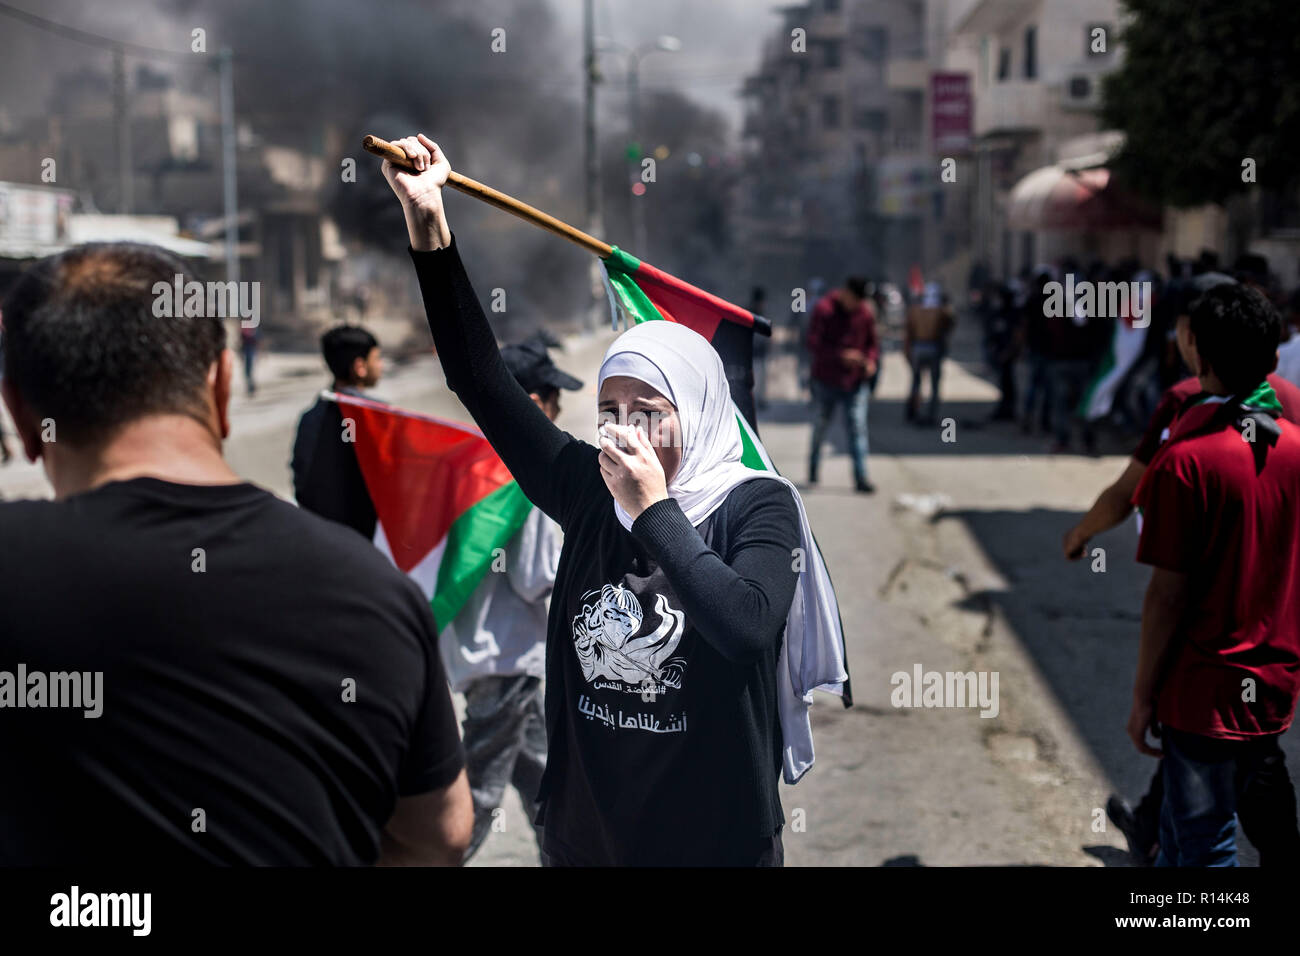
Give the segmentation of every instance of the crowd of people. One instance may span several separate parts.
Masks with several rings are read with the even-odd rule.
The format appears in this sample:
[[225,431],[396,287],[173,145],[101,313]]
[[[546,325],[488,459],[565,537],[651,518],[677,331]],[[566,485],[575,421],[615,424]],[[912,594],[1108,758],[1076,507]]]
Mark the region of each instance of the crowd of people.
[[[1001,282],[991,281],[982,267],[972,270],[969,287],[972,310],[983,326],[983,353],[1001,392],[992,419],[1018,423],[1025,433],[1050,435],[1052,452],[1068,452],[1077,433],[1084,451],[1096,452],[1099,430],[1127,437],[1141,433],[1165,390],[1190,370],[1175,344],[1175,324],[1194,298],[1225,278],[1236,279],[1261,292],[1283,314],[1283,345],[1280,351],[1279,374],[1293,383],[1300,383],[1300,336],[1294,333],[1300,320],[1300,288],[1286,294],[1263,256],[1243,253],[1228,271],[1221,270],[1217,255],[1206,250],[1190,261],[1168,256],[1163,274],[1142,267],[1134,258],[1111,265],[1098,261],[1084,265],[1069,256],[1056,264],[1023,270],[1017,277]],[[1053,308],[1051,300],[1066,283],[1095,289],[1124,286],[1119,308],[1109,313],[1105,297],[1077,298],[1072,308]]]
[[[0,864],[142,862],[268,864],[464,864],[484,842],[512,785],[528,810],[543,865],[782,865],[781,777],[794,784],[813,762],[807,704],[791,685],[792,660],[846,682],[837,606],[824,567],[790,559],[816,550],[798,488],[775,472],[748,468],[723,363],[707,340],[676,322],[646,322],[612,343],[598,372],[599,442],[592,446],[557,427],[561,393],[583,384],[554,365],[541,338],[499,348],[462,262],[440,198],[450,165],[425,136],[399,141],[416,170],[382,167],[405,214],[412,262],[445,378],[535,508],[505,550],[505,574],[486,576],[448,631],[420,590],[373,546],[377,518],[338,404],[325,394],[300,417],[290,461],[297,507],[239,478],[223,458],[235,364],[218,317],[159,318],[150,307],[154,288],[187,269],[163,249],[132,244],[86,244],[34,264],[3,300],[3,395],[25,456],[43,463],[55,500],[0,503],[0,706],[7,708],[0,761],[24,785],[0,788]],[[1294,387],[1296,296],[1281,317],[1265,261],[1244,256],[1227,276],[1205,255],[1158,278],[1134,265],[1088,268],[1080,281],[1138,283],[1125,315],[1053,305],[1059,273],[1043,267],[1026,283],[976,284],[987,352],[1003,394],[993,417],[1047,430],[1063,450],[1077,421],[1090,447],[1099,421],[1144,432],[1125,469],[1063,539],[1065,557],[1080,559],[1094,537],[1140,511],[1139,561],[1151,565],[1128,730],[1136,750],[1164,760],[1136,808],[1115,795],[1107,809],[1139,863],[1233,865],[1238,817],[1268,865],[1300,860],[1294,793],[1280,745],[1300,693],[1300,389]],[[856,490],[868,494],[866,417],[882,356],[877,291],[856,277],[814,297],[799,336],[815,415],[807,478],[815,485],[828,424],[843,409]],[[939,284],[927,283],[904,311],[901,344],[913,376],[903,415],[921,428],[939,421],[941,372],[958,315]],[[384,375],[382,348],[366,328],[343,325],[320,340],[332,394],[365,397]],[[458,727],[451,691],[465,693],[466,720]]]

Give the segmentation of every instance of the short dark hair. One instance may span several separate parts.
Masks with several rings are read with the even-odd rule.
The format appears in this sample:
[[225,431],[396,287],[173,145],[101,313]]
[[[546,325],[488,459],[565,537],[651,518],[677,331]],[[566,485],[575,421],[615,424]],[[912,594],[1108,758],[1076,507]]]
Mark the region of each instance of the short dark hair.
[[1281,332],[1281,317],[1270,302],[1256,290],[1241,284],[1221,284],[1205,292],[1196,302],[1190,315],[1190,330],[1195,337],[1197,352],[1229,391],[1237,395],[1247,393],[1259,385],[1273,369]]
[[1269,277],[1269,263],[1267,257],[1253,253],[1244,253],[1239,255],[1233,266],[1234,276],[1240,281],[1267,284]]
[[332,328],[323,334],[320,341],[322,353],[328,368],[337,380],[350,382],[354,379],[353,370],[354,363],[357,358],[366,359],[369,355],[370,351],[379,345],[375,336],[362,326],[341,325]]
[[56,423],[59,439],[79,446],[105,440],[122,425],[149,414],[178,413],[199,416],[204,413],[203,394],[209,369],[225,346],[225,329],[216,316],[187,317],[180,308],[173,317],[156,316],[154,285],[164,282],[170,291],[179,275],[184,283],[193,277],[186,263],[159,247],[136,243],[91,243],[37,261],[23,273],[0,306],[5,374],[33,412]]
[[858,276],[851,276],[846,279],[845,286],[848,291],[858,298],[865,298],[867,294],[867,281],[864,277]]

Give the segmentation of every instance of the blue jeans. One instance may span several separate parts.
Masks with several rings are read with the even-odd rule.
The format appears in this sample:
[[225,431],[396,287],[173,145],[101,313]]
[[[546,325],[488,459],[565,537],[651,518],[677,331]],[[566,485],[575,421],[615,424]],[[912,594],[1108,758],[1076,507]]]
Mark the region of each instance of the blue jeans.
[[1243,823],[1252,842],[1259,849],[1261,865],[1295,865],[1300,837],[1297,833],[1295,798],[1277,734],[1244,741],[1210,738],[1165,727],[1162,732],[1164,791],[1160,820],[1160,848],[1156,866],[1236,867],[1237,863],[1235,839],[1238,809],[1243,810]]
[[814,408],[814,421],[809,463],[810,479],[816,480],[819,464],[821,449],[831,417],[838,406],[844,406],[855,480],[859,484],[867,482],[866,460],[868,452],[867,421],[869,398],[869,387],[865,381],[852,390],[844,391],[825,384],[814,379],[811,383]]

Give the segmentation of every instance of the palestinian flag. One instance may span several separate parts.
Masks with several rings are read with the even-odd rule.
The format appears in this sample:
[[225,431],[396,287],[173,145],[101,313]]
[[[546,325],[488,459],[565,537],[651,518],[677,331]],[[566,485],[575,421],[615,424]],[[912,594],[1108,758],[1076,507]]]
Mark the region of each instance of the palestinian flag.
[[[1120,315],[1114,326],[1108,348],[1095,374],[1084,390],[1076,413],[1086,421],[1093,422],[1106,417],[1112,411],[1114,400],[1122,383],[1143,356],[1154,303],[1146,300],[1141,309],[1132,305]],[[1135,313],[1140,313],[1145,319],[1139,327]],[[1137,286],[1139,290],[1147,288],[1140,280]]]
[[616,321],[620,314],[631,324],[657,319],[680,322],[708,339],[722,358],[733,401],[741,414],[742,434],[746,436],[746,466],[762,468],[757,455],[751,460],[750,443],[757,428],[753,398],[753,334],[771,335],[771,325],[769,321],[662,271],[614,247],[611,256],[602,260],[611,307]]
[[[1244,443],[1249,446],[1256,461],[1256,473],[1263,469],[1269,450],[1281,432],[1276,420],[1283,415],[1283,408],[1271,384],[1265,379],[1246,397],[1219,396],[1204,394],[1194,396],[1180,409],[1134,491],[1131,502],[1138,510],[1138,531],[1141,535],[1144,509],[1151,495],[1150,487],[1157,470],[1155,466],[1173,444],[1232,426],[1243,432]],[[1246,429],[1251,429],[1248,438]]]
[[482,434],[474,428],[345,394],[325,393],[339,405],[343,418],[355,421],[354,444],[360,468],[377,515],[375,545],[420,586],[429,598],[439,633],[450,624],[490,568],[495,548],[504,548],[520,528],[533,507]]

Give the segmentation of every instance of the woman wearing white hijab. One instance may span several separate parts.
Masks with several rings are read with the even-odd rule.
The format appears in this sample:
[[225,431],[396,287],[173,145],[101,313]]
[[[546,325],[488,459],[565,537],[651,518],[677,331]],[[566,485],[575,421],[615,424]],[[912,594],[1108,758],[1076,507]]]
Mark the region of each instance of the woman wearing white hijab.
[[[404,173],[384,162],[384,172],[402,202],[428,320],[447,379],[531,501],[560,523],[566,534],[548,622],[546,709],[549,757],[540,797],[544,862],[553,865],[781,865],[779,774],[795,780],[812,762],[804,692],[844,679],[840,644],[803,638],[839,630],[833,598],[820,561],[806,556],[812,540],[798,495],[786,480],[741,465],[741,440],[721,361],[703,337],[675,323],[650,322],[625,332],[609,349],[599,374],[600,447],[581,441],[553,426],[507,372],[454,244],[440,201],[449,166],[436,145],[423,136],[398,141],[421,173]],[[800,572],[812,560],[820,574]]]

